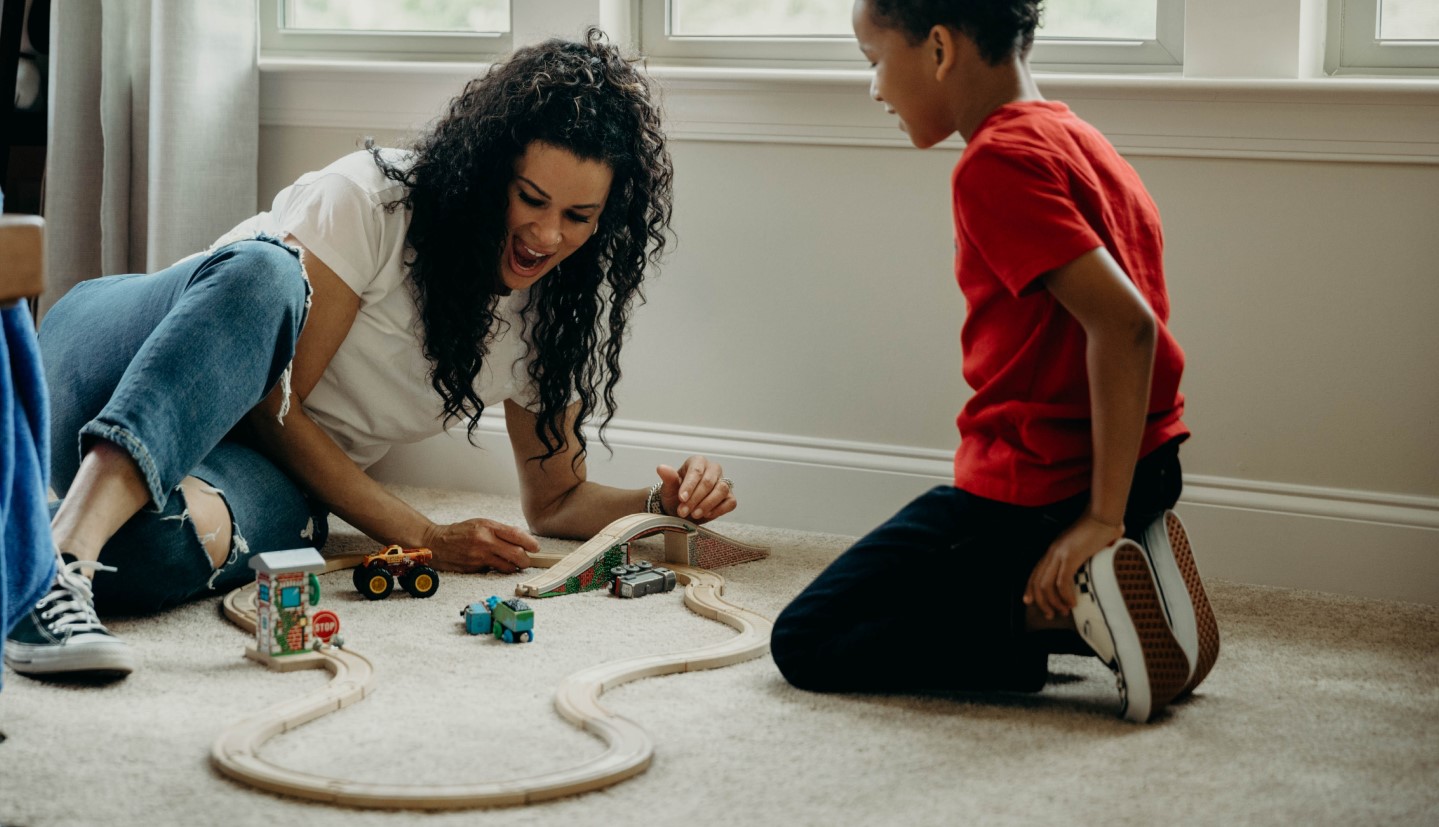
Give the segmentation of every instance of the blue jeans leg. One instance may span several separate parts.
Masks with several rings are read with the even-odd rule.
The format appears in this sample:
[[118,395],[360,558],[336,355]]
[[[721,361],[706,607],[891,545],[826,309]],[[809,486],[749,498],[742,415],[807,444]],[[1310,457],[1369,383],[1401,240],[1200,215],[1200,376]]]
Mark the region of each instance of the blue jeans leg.
[[87,442],[100,437],[130,452],[144,476],[156,510],[163,508],[170,492],[278,381],[290,362],[305,318],[309,288],[296,255],[273,241],[254,240],[234,243],[150,275],[115,276],[83,282],[72,290],[45,315],[38,335],[55,419],[52,439],[53,485],[62,494],[72,482]]
[[[284,526],[274,539],[282,549],[311,544],[299,535],[318,512],[284,474],[255,452],[224,439],[234,427],[281,380],[290,363],[306,314],[310,289],[296,255],[272,240],[240,241],[150,275],[116,276],[84,282],[71,290],[44,318],[38,335],[53,409],[52,485],[62,496],[71,485],[86,447],[97,438],[113,442],[135,458],[153,501],[115,535],[102,552],[101,561],[125,566],[127,574],[96,578],[97,606],[117,599],[133,609],[157,609],[235,582],[231,567],[243,567],[250,552],[272,550],[257,541],[271,517]],[[185,476],[194,475],[220,490],[231,512],[233,539],[231,559],[215,574],[198,536],[214,528],[190,525],[182,497],[172,496]]]
[[201,538],[219,526],[198,524],[189,517],[184,490],[169,498],[163,511],[142,510],[126,523],[106,545],[99,559],[117,571],[95,573],[95,606],[102,615],[147,613],[165,610],[189,601],[228,591],[255,579],[248,562],[254,553],[310,546],[322,548],[327,537],[326,513],[310,499],[280,469],[253,449],[232,440],[223,440],[191,473],[220,494],[230,512],[231,550],[228,559],[216,569]]

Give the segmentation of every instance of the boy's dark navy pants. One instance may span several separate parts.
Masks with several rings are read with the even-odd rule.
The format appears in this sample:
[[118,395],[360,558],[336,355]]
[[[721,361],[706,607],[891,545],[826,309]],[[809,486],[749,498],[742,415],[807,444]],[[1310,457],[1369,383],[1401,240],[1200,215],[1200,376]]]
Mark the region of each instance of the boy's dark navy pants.
[[[837,558],[778,616],[771,641],[773,659],[786,679],[799,688],[817,691],[867,691],[988,690],[1039,691],[1046,681],[1048,652],[1060,650],[1025,631],[1022,597],[1031,571],[1056,537],[1085,513],[1088,492],[1043,507],[1020,507],[978,497],[951,486],[939,486],[916,499]],[[1138,462],[1124,521],[1130,537],[1136,538],[1178,500],[1182,485],[1177,441],[1158,448]]]

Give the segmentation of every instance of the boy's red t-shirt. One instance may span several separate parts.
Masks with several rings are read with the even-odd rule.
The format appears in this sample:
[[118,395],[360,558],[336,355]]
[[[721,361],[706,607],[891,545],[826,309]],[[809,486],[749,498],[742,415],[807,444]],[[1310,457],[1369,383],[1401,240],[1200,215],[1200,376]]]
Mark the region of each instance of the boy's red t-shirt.
[[1140,456],[1188,432],[1182,421],[1183,398],[1179,391],[1184,355],[1167,327],[1170,311],[1163,273],[1161,224],[1158,211],[1136,172],[1101,134],[1059,102],[1033,101],[1004,105],[989,115],[972,136],[952,174],[952,187],[956,234],[956,276],[969,308],[962,330],[963,374],[975,393],[957,417],[961,440],[955,458],[955,486],[977,495],[1025,507],[1050,504],[1091,488],[1092,434],[1083,328],[1045,288],[1041,276],[1103,245],[1149,301],[1159,323],[1148,416]]

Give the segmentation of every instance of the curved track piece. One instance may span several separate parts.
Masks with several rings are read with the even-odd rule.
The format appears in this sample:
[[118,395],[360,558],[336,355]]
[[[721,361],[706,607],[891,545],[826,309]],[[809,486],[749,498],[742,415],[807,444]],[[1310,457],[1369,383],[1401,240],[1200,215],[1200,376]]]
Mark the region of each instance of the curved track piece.
[[[603,691],[640,678],[720,667],[760,657],[768,651],[771,623],[766,618],[723,600],[724,578],[714,573],[674,563],[671,567],[685,586],[684,605],[699,615],[730,625],[741,634],[709,647],[667,655],[634,657],[589,668],[566,677],[556,691],[555,708],[562,717],[605,742],[607,749],[600,756],[578,765],[535,776],[501,782],[439,785],[392,785],[355,782],[296,771],[270,763],[258,754],[262,744],[271,738],[365,697],[372,690],[373,674],[369,661],[351,649],[326,650],[320,653],[292,656],[293,668],[327,668],[335,676],[325,687],[296,699],[277,704],[226,729],[212,746],[211,760],[221,772],[241,782],[273,792],[353,807],[387,809],[460,809],[525,804],[604,788],[645,771],[653,756],[653,742],[636,722],[608,711],[598,700]],[[223,603],[228,619],[253,633],[255,618],[253,607],[253,584],[229,594]],[[534,566],[551,566],[574,555],[531,555]],[[329,571],[353,565],[359,558],[332,558]]]
[[769,554],[768,548],[742,543],[680,518],[663,515],[635,514],[614,521],[591,539],[547,569],[521,582],[516,588],[516,595],[535,598],[555,596],[602,587],[609,580],[611,567],[628,562],[627,543],[632,540],[656,534],[664,534],[666,563],[701,568],[712,568],[764,558]]

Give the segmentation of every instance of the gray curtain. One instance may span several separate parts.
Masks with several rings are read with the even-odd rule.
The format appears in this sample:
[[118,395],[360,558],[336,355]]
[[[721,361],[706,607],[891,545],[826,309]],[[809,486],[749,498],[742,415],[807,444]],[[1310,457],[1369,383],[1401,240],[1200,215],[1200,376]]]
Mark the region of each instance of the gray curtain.
[[233,225],[256,212],[258,123],[257,0],[57,0],[52,15],[49,143],[45,200],[47,279],[42,311],[78,282],[103,274],[153,272],[205,247]]

